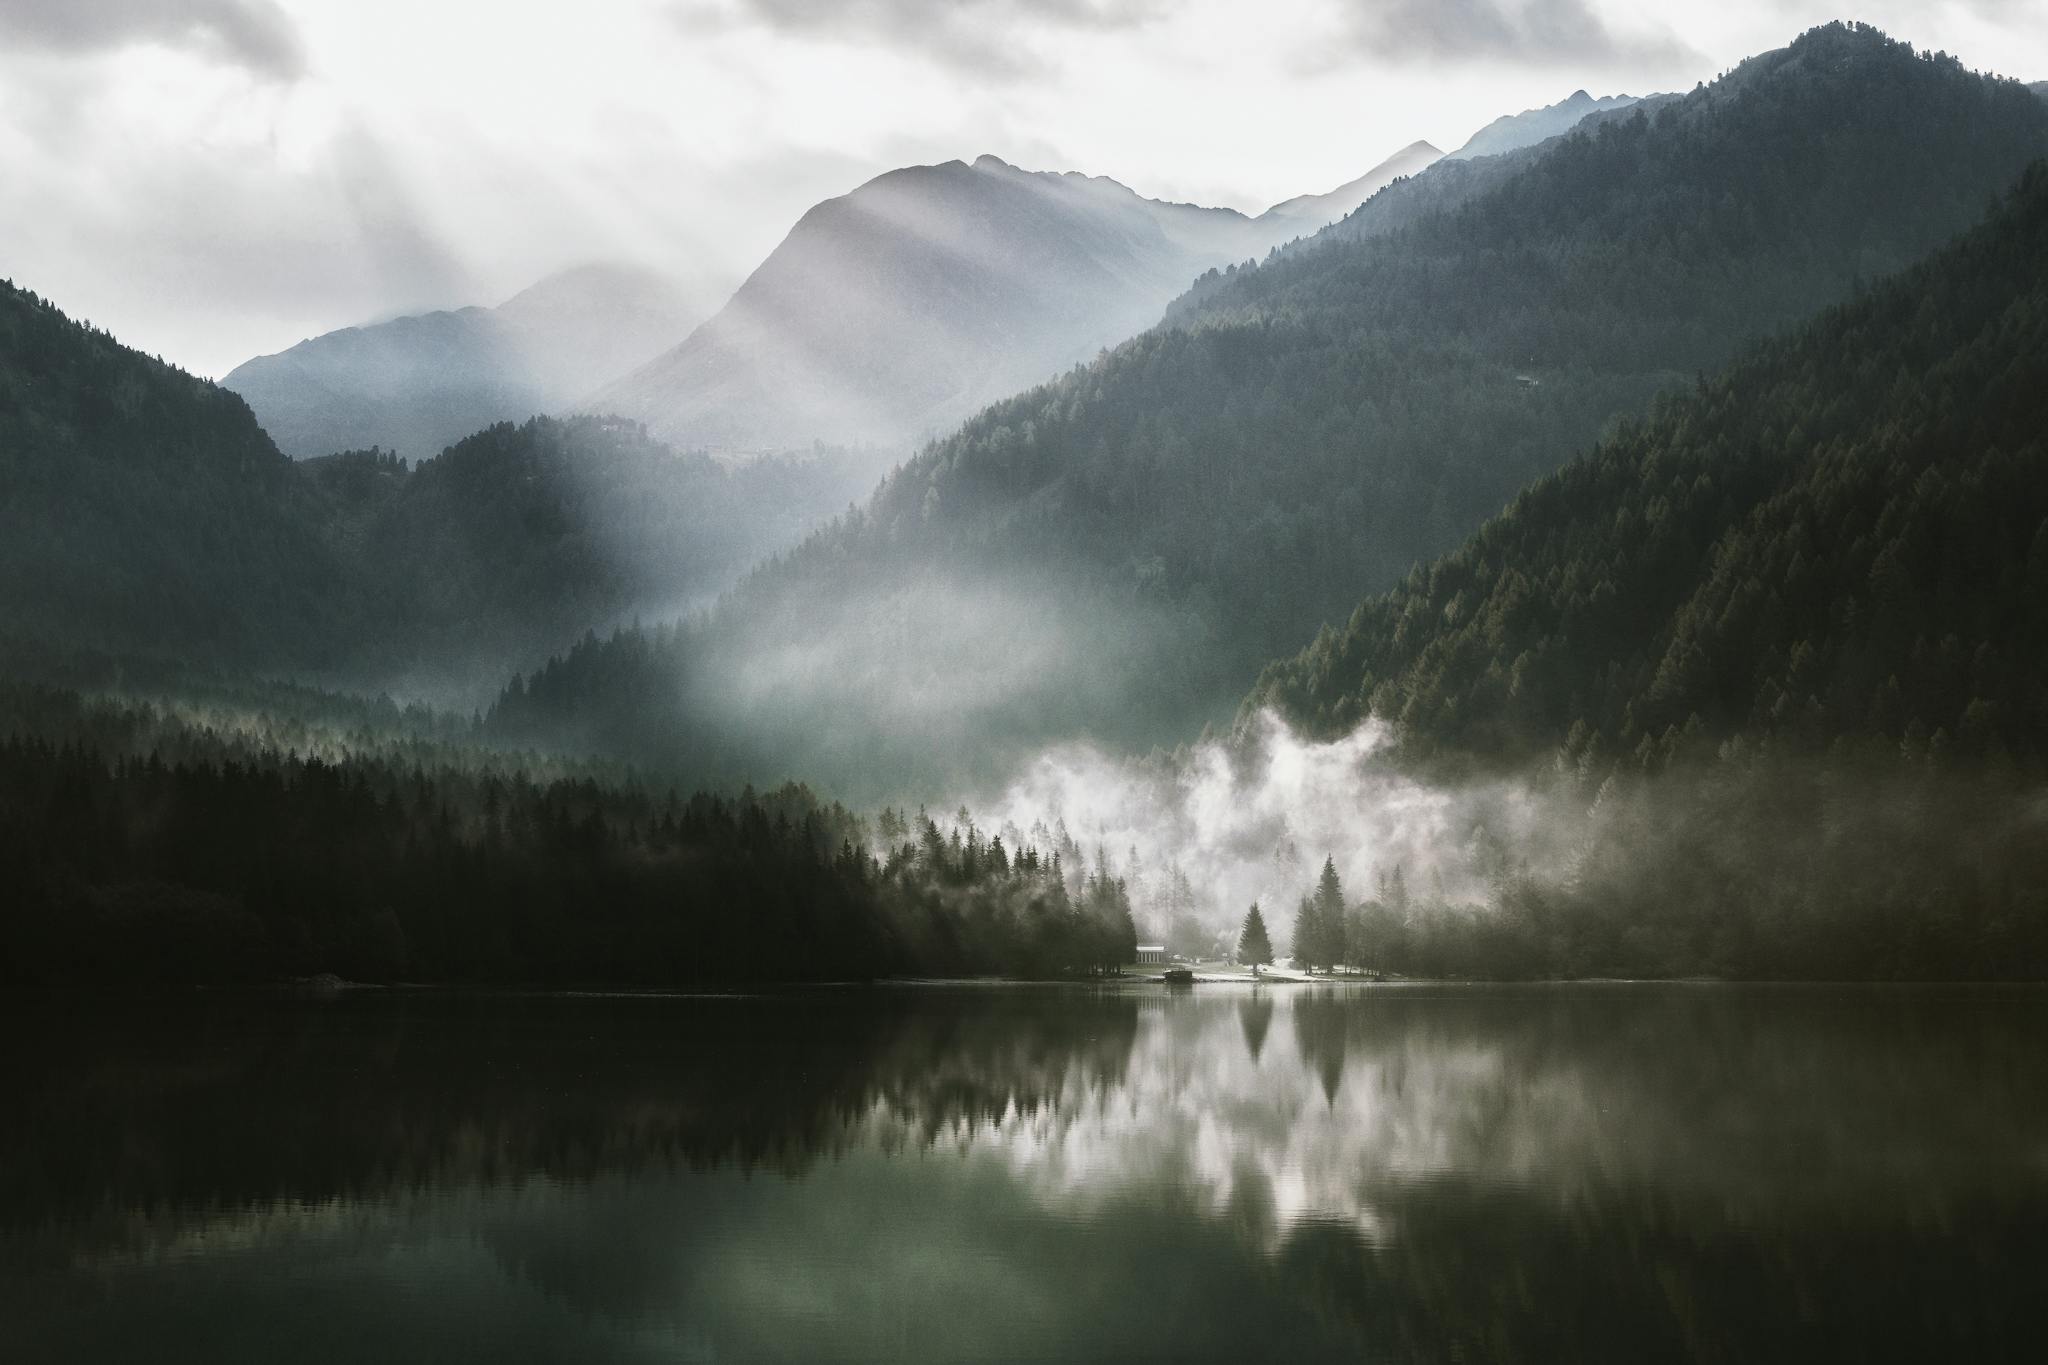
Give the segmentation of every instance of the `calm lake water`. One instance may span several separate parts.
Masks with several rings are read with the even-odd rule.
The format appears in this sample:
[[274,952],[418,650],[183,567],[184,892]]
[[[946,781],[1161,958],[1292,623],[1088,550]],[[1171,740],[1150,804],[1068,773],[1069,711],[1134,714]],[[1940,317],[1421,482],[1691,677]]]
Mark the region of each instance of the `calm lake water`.
[[1617,1360],[2042,1359],[2048,1304],[2048,998],[2039,991],[1669,986],[1273,988],[981,987],[815,991],[740,998],[569,998],[361,992],[333,1000],[17,1001],[0,1006],[8,1115],[0,1142],[0,1358],[10,1362],[295,1361]]

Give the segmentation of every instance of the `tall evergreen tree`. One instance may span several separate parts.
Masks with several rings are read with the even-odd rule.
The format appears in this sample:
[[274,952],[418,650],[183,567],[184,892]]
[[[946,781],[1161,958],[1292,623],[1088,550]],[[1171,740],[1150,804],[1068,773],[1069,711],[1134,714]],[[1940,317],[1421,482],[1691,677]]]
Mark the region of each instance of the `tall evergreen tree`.
[[1311,906],[1312,952],[1317,961],[1328,967],[1333,967],[1345,958],[1345,908],[1341,882],[1332,858],[1327,856]]
[[1268,932],[1259,905],[1254,901],[1245,917],[1238,942],[1237,954],[1240,964],[1257,966],[1270,965],[1273,960],[1273,951]]

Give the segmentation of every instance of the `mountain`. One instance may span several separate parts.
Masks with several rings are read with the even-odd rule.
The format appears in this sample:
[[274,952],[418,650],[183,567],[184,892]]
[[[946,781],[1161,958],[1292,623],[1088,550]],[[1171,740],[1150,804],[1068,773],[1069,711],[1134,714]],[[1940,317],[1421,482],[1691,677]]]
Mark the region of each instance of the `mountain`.
[[[1080,369],[990,408],[895,472],[866,506],[741,585],[711,623],[650,652],[646,640],[584,650],[561,666],[582,673],[573,710],[580,724],[602,709],[620,744],[659,744],[765,778],[800,771],[824,780],[935,764],[988,776],[1047,742],[1081,734],[1121,744],[1168,744],[1226,716],[1260,668],[1422,561],[1451,550],[1526,483],[1560,466],[1657,393],[1725,363],[1750,339],[1789,324],[1922,257],[1963,229],[2048,145],[2048,108],[2015,83],[1982,77],[1859,25],[1822,27],[1652,111],[1622,110],[1528,152],[1449,165],[1459,175],[1509,160],[1515,167],[1473,196],[1376,235],[1348,239],[1335,228],[1261,266],[1218,273],[1160,326]],[[602,674],[616,665],[642,696],[666,667],[662,707],[607,701]],[[1427,184],[1447,168],[1434,167],[1382,194]]]
[[546,403],[511,330],[487,308],[472,307],[399,318],[370,326],[346,328],[307,340],[285,351],[245,362],[224,376],[221,384],[244,397],[280,446],[299,458],[355,448],[386,447],[422,459],[479,426],[540,411]]
[[0,636],[14,665],[86,654],[308,676],[471,701],[464,688],[537,662],[587,631],[640,613],[668,615],[707,604],[753,563],[791,544],[869,486],[857,463],[829,450],[733,466],[653,442],[635,423],[587,418],[496,424],[411,467],[386,450],[348,452],[294,463],[279,452],[239,395],[126,348],[23,290],[0,285]]
[[500,423],[465,438],[411,469],[384,451],[349,452],[302,462],[298,469],[318,491],[322,534],[349,567],[352,582],[379,607],[356,643],[352,678],[468,705],[477,699],[476,685],[542,659],[594,628],[608,629],[630,616],[668,617],[705,607],[753,564],[791,545],[870,486],[862,470],[841,452],[816,451],[730,465],[698,452],[678,452],[623,419],[578,416]]
[[317,540],[313,501],[240,396],[127,348],[13,284],[0,284],[0,628],[13,655],[29,640],[59,638],[79,648],[189,654],[248,663],[283,651],[316,658],[345,603],[340,567]]
[[519,348],[553,404],[561,406],[622,375],[679,340],[715,306],[718,286],[703,281],[690,288],[652,270],[592,263],[553,274],[499,305],[494,311],[518,339]]
[[941,433],[985,404],[1074,365],[1155,322],[1164,306],[1204,269],[1265,250],[1277,230],[1232,211],[1150,201],[1109,179],[1023,171],[990,155],[976,160],[894,170],[810,210],[719,312],[677,347],[588,399],[589,410],[621,413],[644,421],[656,436],[682,444],[743,450],[802,447],[817,439],[901,447]]
[[[1626,123],[1639,114],[1652,116],[1679,97],[1671,95],[1654,95],[1584,113],[1566,130],[1524,145],[1506,148],[1484,156],[1446,156],[1415,174],[1392,182],[1318,237],[1283,245],[1282,255],[1314,246],[1385,235],[1457,209],[1504,186],[1550,152],[1551,143],[1574,132],[1596,136],[1605,125]],[[1186,318],[1213,293],[1213,282],[1204,281],[1175,303],[1172,315]]]
[[1430,778],[1447,805],[1441,865],[1487,886],[1484,909],[1418,905],[1384,891],[1347,927],[1347,939],[1391,971],[1463,975],[1986,980],[2048,971],[2048,920],[2038,891],[2048,873],[2048,829],[2040,818],[2048,726],[2039,662],[2048,655],[2048,166],[2038,161],[1983,226],[1927,262],[1763,345],[1529,489],[1457,551],[1428,565],[1262,676],[1241,715],[1274,710],[1311,735],[1345,735],[1369,715],[1395,727],[1402,767]]
[[1368,714],[1398,720],[1418,747],[1517,758],[1554,749],[1654,754],[1737,735],[1799,749],[1823,749],[1843,739],[2048,761],[2048,703],[2037,668],[2048,646],[2048,169],[2039,162],[1986,224],[1931,260],[1772,342],[1524,493],[1465,545],[1356,609],[1345,626],[1264,673],[1246,708],[1271,706],[1313,734],[1342,734]]
[[1591,114],[1625,108],[1638,102],[1639,98],[1627,94],[1596,98],[1581,89],[1559,103],[1497,118],[1476,133],[1461,147],[1447,156],[1451,161],[1496,155],[1535,145],[1570,130]]
[[1418,174],[1444,156],[1441,151],[1426,141],[1418,141],[1404,148],[1363,175],[1325,194],[1299,196],[1275,205],[1260,216],[1259,223],[1278,226],[1284,223],[1297,228],[1295,235],[1311,235],[1332,223],[1344,218],[1396,180]]
[[246,361],[223,378],[222,385],[244,396],[283,451],[302,458],[350,449],[381,447],[414,459],[426,458],[483,426],[565,408],[596,386],[625,372],[685,335],[707,304],[702,295],[652,271],[614,266],[584,266],[551,276],[494,308],[473,307],[414,316],[323,334],[280,353]]

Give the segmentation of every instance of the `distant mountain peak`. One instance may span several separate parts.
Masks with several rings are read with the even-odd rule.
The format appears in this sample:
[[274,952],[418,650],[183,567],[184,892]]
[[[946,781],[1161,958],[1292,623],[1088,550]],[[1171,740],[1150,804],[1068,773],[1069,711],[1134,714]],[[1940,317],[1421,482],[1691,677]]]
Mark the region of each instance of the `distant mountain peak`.
[[1640,102],[1640,98],[1626,94],[1594,98],[1582,87],[1558,103],[1497,118],[1476,133],[1461,147],[1444,158],[1448,161],[1466,160],[1476,157],[1498,155],[1540,143],[1568,131],[1591,114],[1627,107]]
[[1326,193],[1300,196],[1275,205],[1262,215],[1260,221],[1299,223],[1301,235],[1309,235],[1330,223],[1340,220],[1396,179],[1418,173],[1442,157],[1443,153],[1427,140],[1419,140],[1404,147],[1361,176]]
[[279,447],[299,459],[375,445],[423,459],[482,427],[564,407],[594,387],[629,370],[681,337],[708,309],[707,288],[687,289],[673,277],[645,266],[590,261],[557,271],[491,308],[473,306],[398,317],[314,336],[283,352],[246,361],[223,378],[223,386],[243,396]]
[[1117,180],[1075,171],[1032,171],[984,152],[972,160],[891,170],[810,209],[718,314],[671,350],[585,399],[589,410],[631,414],[665,439],[735,452],[798,448],[820,439],[898,447],[938,435],[985,404],[1056,374],[1156,322],[1169,302],[1202,271],[1264,250],[1279,239],[1235,210],[1174,204],[1146,198]]
[[629,291],[659,296],[675,293],[678,287],[671,277],[651,267],[617,262],[588,261],[557,270],[508,298],[497,306],[499,311],[510,310],[515,312],[567,298],[582,298],[598,294],[623,294]]

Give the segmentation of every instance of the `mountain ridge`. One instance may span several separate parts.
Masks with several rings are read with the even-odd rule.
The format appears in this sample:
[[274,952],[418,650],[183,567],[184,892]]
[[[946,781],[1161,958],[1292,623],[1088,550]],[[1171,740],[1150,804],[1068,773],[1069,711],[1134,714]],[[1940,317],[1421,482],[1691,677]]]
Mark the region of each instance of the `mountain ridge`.
[[1644,98],[1625,94],[1593,98],[1582,88],[1558,103],[1498,117],[1477,132],[1455,151],[1445,154],[1448,160],[1468,160],[1476,157],[1497,155],[1531,146],[1568,131],[1590,115],[1625,108],[1640,102]]
[[1437,149],[1416,142],[1334,191],[1284,201],[1254,219],[1236,210],[1149,199],[1113,178],[1074,171],[1027,171],[990,154],[885,172],[808,210],[723,308],[674,349],[585,398],[583,408],[629,415],[672,442],[743,451],[800,446],[823,437],[907,450],[940,435],[988,403],[1042,381],[1147,328],[1203,269],[1260,255],[1288,238],[1315,232],[1393,179],[1433,161]]
[[1413,747],[1517,761],[1556,747],[1574,761],[1592,751],[1659,761],[1736,737],[1812,751],[1847,738],[1925,757],[1947,750],[2038,763],[2048,758],[2048,699],[2031,667],[2048,644],[2048,238],[2048,163],[2036,162],[1981,226],[1924,263],[1784,334],[1525,492],[1457,551],[1417,570],[1297,655],[1270,665],[1241,708],[1245,719],[1270,706],[1311,735],[1339,735],[1370,715],[1398,724]]
[[[1378,236],[1347,240],[1333,228],[1259,266],[1221,271],[1160,326],[1084,367],[989,408],[894,472],[865,507],[741,584],[708,628],[673,643],[685,710],[619,723],[639,742],[746,747],[748,734],[785,737],[734,761],[757,777],[824,770],[857,751],[865,769],[914,760],[890,736],[915,725],[904,698],[928,698],[921,732],[962,762],[1078,734],[1125,745],[1168,744],[1228,715],[1261,667],[1351,610],[1367,585],[1396,583],[1413,563],[1449,551],[1531,479],[1555,469],[1656,393],[1940,246],[2048,147],[2048,110],[2013,83],[1978,76],[1865,28],[1831,24],[1744,64],[1718,83],[1646,110],[1633,106],[1525,152],[1449,165],[1460,178],[1508,163],[1483,193]],[[601,647],[572,662],[595,674],[607,668]],[[1382,196],[1443,174],[1434,167]],[[1896,195],[1902,174],[1921,192]]]
[[279,352],[246,360],[219,381],[244,396],[281,448],[296,459],[374,446],[422,460],[483,427],[565,407],[593,387],[645,358],[687,331],[703,306],[682,285],[652,270],[590,263],[556,272],[496,305],[432,311],[323,333]]
[[1298,223],[1311,234],[1348,215],[1396,179],[1417,174],[1446,155],[1427,140],[1416,140],[1362,175],[1325,193],[1301,195],[1274,205],[1261,214],[1259,221],[1286,221]]
[[1153,322],[1163,304],[1203,267],[1241,255],[1252,239],[1251,220],[1233,210],[1158,203],[1104,177],[1025,171],[989,155],[893,170],[809,209],[722,308],[675,348],[583,400],[587,411],[619,411],[678,443],[742,450],[799,447],[821,438],[904,447],[943,429],[990,399],[1057,372]]

